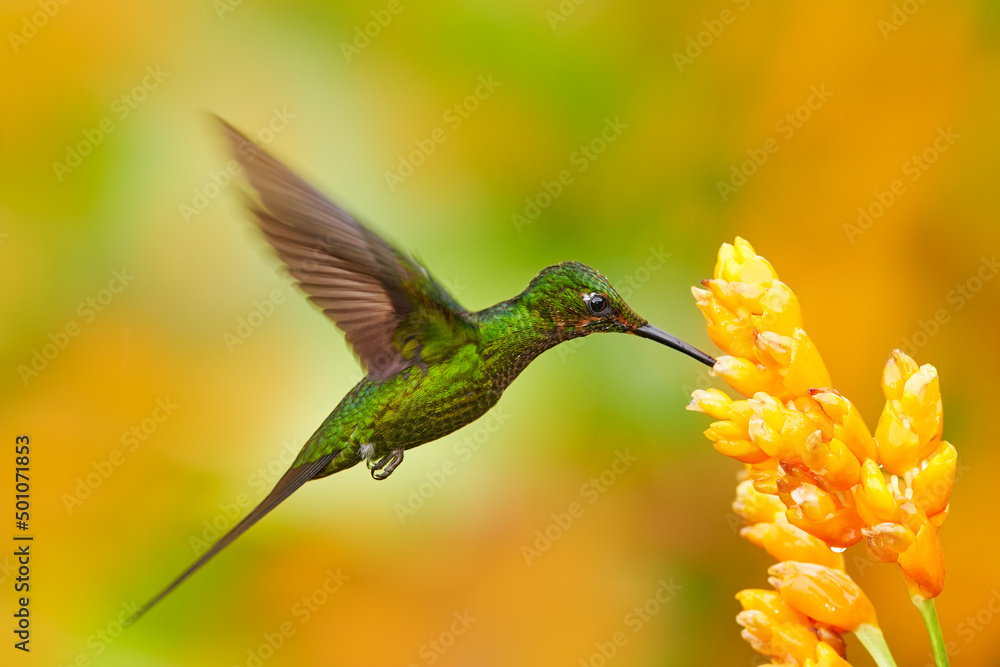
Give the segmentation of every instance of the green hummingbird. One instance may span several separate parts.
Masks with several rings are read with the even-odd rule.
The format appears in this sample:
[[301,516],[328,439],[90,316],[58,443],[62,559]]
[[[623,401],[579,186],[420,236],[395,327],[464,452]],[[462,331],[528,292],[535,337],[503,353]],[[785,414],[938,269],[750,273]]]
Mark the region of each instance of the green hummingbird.
[[626,333],[654,340],[713,367],[715,359],[638,317],[600,272],[578,262],[566,262],[543,269],[519,295],[478,312],[465,311],[415,258],[398,250],[363,225],[226,122],[220,120],[257,199],[247,203],[255,221],[306,295],[342,330],[367,373],[323,421],[271,492],[245,517],[185,571],[133,615],[137,619],[304,484],[365,462],[374,480],[384,480],[402,463],[405,450],[440,438],[478,419],[497,403],[505,389],[535,357],[562,342],[600,332]]

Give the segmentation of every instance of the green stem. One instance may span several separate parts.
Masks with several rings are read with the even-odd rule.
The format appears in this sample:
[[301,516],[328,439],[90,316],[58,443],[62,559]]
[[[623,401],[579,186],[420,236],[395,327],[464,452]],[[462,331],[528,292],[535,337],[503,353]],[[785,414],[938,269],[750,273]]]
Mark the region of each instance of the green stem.
[[878,627],[865,623],[857,627],[854,632],[856,636],[868,651],[879,667],[896,667],[896,664],[886,643],[882,632]]
[[942,632],[936,612],[933,598],[926,599],[919,595],[912,595],[911,600],[920,613],[927,629],[937,667],[948,667],[949,663]]

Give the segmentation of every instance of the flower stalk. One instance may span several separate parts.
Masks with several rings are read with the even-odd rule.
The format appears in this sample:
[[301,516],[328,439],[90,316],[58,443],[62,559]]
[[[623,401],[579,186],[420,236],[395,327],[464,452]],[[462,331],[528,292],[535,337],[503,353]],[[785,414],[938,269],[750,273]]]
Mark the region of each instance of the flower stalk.
[[896,667],[896,663],[881,631],[878,627],[867,625],[862,625],[855,632],[856,636],[875,661],[878,667]]
[[949,663],[947,651],[938,618],[933,598],[925,598],[920,595],[912,595],[911,600],[921,615],[929,635],[936,667],[948,667]]

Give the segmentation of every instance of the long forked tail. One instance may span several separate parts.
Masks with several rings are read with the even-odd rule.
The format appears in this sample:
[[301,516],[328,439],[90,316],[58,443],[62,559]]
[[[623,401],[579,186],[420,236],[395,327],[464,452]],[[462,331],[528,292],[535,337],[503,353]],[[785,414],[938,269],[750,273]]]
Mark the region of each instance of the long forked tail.
[[185,571],[153,598],[135,612],[125,625],[131,625],[216,555],[308,481],[314,478],[336,456],[335,451],[315,461],[289,469],[277,483],[273,490],[253,510]]

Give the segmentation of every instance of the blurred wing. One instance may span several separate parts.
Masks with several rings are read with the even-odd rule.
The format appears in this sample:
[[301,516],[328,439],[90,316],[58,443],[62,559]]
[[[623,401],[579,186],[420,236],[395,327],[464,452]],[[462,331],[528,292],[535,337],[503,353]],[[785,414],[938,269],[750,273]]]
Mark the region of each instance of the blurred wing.
[[439,335],[442,329],[460,340],[465,339],[469,325],[464,311],[421,265],[373,233],[226,122],[220,119],[253,188],[259,194],[259,203],[250,203],[256,222],[310,299],[342,330],[372,380],[384,379],[420,360],[421,332],[431,329]]

